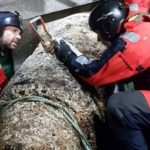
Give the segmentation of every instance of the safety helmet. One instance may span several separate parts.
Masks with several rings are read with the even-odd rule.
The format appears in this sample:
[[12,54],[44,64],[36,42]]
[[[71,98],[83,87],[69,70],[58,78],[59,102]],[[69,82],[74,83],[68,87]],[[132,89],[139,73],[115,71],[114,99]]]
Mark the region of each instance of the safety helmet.
[[93,30],[94,32],[98,32],[103,39],[103,40],[110,41],[114,40],[117,36],[122,30],[123,24],[127,17],[129,9],[128,8],[123,2],[122,0],[101,0],[98,5],[92,11],[89,17],[89,25],[92,31]]
[[14,13],[7,11],[0,11],[0,29],[1,27],[10,26],[14,26],[20,29],[22,33],[23,29],[22,24],[22,20],[19,13],[16,11],[14,12],[16,13]]

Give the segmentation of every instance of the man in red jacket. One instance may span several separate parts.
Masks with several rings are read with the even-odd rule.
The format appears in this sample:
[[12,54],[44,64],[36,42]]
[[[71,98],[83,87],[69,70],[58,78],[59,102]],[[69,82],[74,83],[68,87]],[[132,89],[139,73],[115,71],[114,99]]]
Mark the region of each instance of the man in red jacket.
[[0,93],[4,87],[5,86],[7,82],[11,77],[14,73],[14,66],[12,54],[11,50],[16,49],[17,46],[21,38],[22,28],[22,22],[18,12],[14,13],[6,11],[2,11],[1,13],[0,11]]
[[[96,59],[97,60],[92,60],[84,56],[76,49],[71,45],[63,40],[59,40],[55,48],[55,53],[58,59],[63,62],[69,69],[80,77],[89,84],[98,86],[105,85],[112,83],[116,83],[132,77],[133,78],[139,75],[149,72],[150,66],[150,19],[146,16],[139,15],[135,14],[134,19],[127,19],[130,14],[128,7],[121,1],[113,0],[106,0],[104,1],[100,1],[98,6],[91,12],[89,19],[89,24],[92,30],[97,33],[100,39],[111,42],[111,46],[106,50],[101,57]],[[148,146],[147,141],[145,134],[150,131],[150,91],[145,89],[144,87],[141,87],[140,90],[136,90],[132,91],[116,93],[110,97],[107,103],[107,110],[108,120],[110,125],[118,140],[118,147],[114,150],[148,150]],[[146,80],[149,81],[149,78]]]

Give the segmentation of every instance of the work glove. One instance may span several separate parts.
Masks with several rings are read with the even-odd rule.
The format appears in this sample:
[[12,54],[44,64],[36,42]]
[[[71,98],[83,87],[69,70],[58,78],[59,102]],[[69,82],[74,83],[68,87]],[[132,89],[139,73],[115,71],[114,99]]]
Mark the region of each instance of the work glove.
[[59,41],[58,39],[55,45],[55,49],[54,47],[55,51],[54,51],[57,58],[59,60],[63,62],[66,62],[68,58],[69,54],[71,54],[72,50],[71,49],[66,43],[63,39],[59,39]]
[[55,45],[54,51],[57,58],[59,60],[65,63],[66,61],[67,63],[67,60],[70,54],[73,53],[77,56],[80,56],[81,54],[73,45],[67,42],[61,38],[62,39],[57,39],[57,41]]

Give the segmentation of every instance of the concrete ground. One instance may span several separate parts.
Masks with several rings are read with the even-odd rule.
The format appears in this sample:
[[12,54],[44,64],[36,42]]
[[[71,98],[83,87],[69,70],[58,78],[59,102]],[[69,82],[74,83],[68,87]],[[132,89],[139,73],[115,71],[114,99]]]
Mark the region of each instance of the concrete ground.
[[15,11],[15,10],[19,11],[22,15],[24,19],[30,18],[36,16],[43,14],[46,14],[56,12],[62,10],[69,9],[67,8],[72,8],[78,6],[83,5],[94,2],[99,1],[97,0],[0,0],[0,5],[1,11]]

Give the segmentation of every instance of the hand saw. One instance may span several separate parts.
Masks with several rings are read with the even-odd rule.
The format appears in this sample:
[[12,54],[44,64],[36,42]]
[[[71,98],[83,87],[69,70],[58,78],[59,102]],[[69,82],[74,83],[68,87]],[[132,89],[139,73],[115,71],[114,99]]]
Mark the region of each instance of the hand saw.
[[[56,42],[55,40],[50,34],[47,30],[45,23],[41,16],[39,16],[35,18],[30,21],[29,20],[29,25],[32,31],[34,32],[38,39],[41,43],[43,47],[47,53],[53,53],[53,50]],[[36,29],[35,25],[37,25],[37,23],[41,23],[39,25],[41,26],[43,30],[41,31]]]
[[[53,38],[47,30],[45,23],[41,16],[39,16],[35,18],[30,21],[29,24],[32,30],[33,32],[34,30],[34,32],[43,46],[46,52],[49,53],[53,53],[56,42],[58,42],[60,40],[58,37],[57,41]],[[75,47],[66,41],[65,41],[68,46],[69,44],[70,49],[71,47],[72,52],[76,54],[78,56],[82,55],[82,53],[78,51]],[[42,26],[44,32],[40,33],[40,31],[39,31],[35,28],[34,24],[38,22],[39,21],[40,21],[40,25]]]

